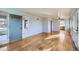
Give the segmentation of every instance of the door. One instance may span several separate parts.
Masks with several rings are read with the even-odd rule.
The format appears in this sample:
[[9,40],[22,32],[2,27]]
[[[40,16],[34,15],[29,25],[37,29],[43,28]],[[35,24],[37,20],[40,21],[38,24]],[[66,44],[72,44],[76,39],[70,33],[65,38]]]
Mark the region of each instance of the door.
[[9,36],[10,42],[17,41],[17,40],[21,40],[22,38],[22,16],[21,16],[10,14],[9,18],[10,16],[9,25]]

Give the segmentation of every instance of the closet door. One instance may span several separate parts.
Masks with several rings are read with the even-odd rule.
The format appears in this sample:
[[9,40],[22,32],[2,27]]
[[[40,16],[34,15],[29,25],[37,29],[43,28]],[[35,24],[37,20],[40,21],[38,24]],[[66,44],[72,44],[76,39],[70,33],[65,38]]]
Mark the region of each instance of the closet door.
[[22,38],[22,16],[21,16],[10,14],[9,27],[9,36],[10,42],[17,41],[17,40],[21,40]]

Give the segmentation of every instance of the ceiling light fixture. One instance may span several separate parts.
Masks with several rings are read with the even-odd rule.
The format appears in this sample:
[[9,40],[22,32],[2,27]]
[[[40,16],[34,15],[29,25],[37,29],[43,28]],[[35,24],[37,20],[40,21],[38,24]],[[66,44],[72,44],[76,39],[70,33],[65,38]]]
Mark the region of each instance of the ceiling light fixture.
[[56,19],[59,20],[62,18],[62,9],[59,9],[58,12],[58,17],[57,15]]

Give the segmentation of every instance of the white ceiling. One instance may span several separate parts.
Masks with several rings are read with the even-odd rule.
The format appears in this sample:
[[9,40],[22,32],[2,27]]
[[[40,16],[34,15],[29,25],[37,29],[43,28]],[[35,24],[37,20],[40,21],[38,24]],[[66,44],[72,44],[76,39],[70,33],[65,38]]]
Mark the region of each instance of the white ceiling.
[[30,14],[42,17],[54,17],[54,18],[58,16],[58,15],[64,18],[69,18],[70,14],[71,14],[72,8],[16,8],[16,10],[17,10],[29,13]]

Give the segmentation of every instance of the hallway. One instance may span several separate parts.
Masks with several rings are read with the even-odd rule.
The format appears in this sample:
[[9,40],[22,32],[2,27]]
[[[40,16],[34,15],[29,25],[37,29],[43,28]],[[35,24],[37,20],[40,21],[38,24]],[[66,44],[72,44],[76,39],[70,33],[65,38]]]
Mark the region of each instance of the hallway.
[[79,1],[73,0],[21,0],[1,0],[0,3],[0,59],[79,59],[79,27]]
[[3,8],[5,9],[0,8],[0,51],[77,51],[78,48],[79,50],[79,12],[78,8],[13,8],[11,9],[7,8]]
[[8,44],[1,47],[0,46],[0,50],[9,51],[71,51],[75,50],[75,48],[73,44],[73,42],[71,38],[69,33],[61,30],[58,34],[58,32],[47,33],[43,33],[36,35],[26,38],[23,40],[22,40]]

